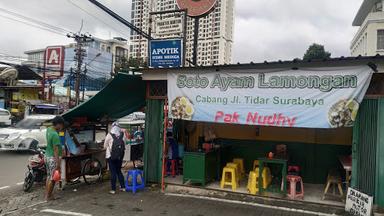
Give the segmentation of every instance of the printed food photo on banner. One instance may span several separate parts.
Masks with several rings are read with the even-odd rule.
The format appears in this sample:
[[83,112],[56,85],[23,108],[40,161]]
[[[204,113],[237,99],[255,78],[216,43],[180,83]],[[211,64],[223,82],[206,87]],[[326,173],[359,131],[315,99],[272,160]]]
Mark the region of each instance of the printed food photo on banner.
[[351,66],[336,68],[318,68],[294,70],[262,71],[250,73],[244,72],[240,73],[232,72],[168,73],[168,98],[170,102],[170,116],[177,119],[208,122],[284,127],[325,128],[353,127],[360,104],[369,85],[373,70],[367,66]]

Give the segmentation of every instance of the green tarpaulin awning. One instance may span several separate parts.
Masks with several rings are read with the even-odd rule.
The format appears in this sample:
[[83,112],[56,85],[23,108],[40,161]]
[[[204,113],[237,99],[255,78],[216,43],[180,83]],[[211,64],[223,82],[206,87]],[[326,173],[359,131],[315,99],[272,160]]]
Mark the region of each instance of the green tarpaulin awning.
[[87,117],[88,121],[98,121],[101,119],[110,119],[112,120],[120,118],[140,109],[145,106],[145,82],[138,76],[130,75],[123,73],[119,73],[111,82],[92,98],[69,111],[63,114],[63,117],[68,121],[76,117]]

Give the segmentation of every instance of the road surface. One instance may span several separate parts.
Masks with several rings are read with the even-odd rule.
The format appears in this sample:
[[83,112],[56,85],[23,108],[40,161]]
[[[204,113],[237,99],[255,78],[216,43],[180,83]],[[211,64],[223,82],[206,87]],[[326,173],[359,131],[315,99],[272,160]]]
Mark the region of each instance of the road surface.
[[129,192],[120,192],[114,195],[109,194],[110,186],[109,181],[104,183],[95,185],[78,185],[73,188],[69,188],[63,191],[55,191],[62,198],[48,203],[40,202],[37,199],[33,204],[28,203],[9,214],[11,216],[27,215],[40,216],[70,215],[81,216],[119,216],[123,215],[142,216],[178,216],[182,215],[187,216],[250,216],[310,216],[314,214],[306,214],[302,212],[295,211],[286,211],[278,209],[223,202],[218,201],[168,195],[160,193],[158,189],[148,188],[144,191],[140,190],[136,195]]
[[33,153],[27,152],[4,151],[0,150],[0,190],[3,190],[7,188],[16,187],[21,187],[21,183],[24,179],[24,175],[27,170],[27,167],[26,167],[28,159],[32,154]]

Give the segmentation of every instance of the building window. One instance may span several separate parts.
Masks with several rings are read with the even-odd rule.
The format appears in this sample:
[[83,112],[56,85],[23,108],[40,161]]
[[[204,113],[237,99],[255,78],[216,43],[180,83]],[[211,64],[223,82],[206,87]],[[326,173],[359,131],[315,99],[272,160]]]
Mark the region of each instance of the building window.
[[167,96],[167,81],[160,80],[162,81],[148,81],[147,84],[147,98],[150,99],[165,99]]
[[377,30],[377,49],[379,50],[384,49],[384,29],[379,29],[381,30]]
[[379,12],[383,11],[382,5],[383,6],[381,1],[379,2],[378,2],[374,5],[373,12]]
[[121,58],[126,58],[127,54],[127,50],[123,48],[119,47],[116,47],[115,56],[115,61],[117,62],[119,62],[123,59]]

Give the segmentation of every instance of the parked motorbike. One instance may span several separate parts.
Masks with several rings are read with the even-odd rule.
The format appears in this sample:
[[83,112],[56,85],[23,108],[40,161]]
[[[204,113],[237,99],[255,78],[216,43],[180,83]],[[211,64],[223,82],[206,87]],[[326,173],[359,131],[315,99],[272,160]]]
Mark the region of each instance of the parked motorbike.
[[23,189],[25,192],[29,192],[36,181],[40,183],[45,182],[47,174],[44,157],[45,152],[41,149],[37,149],[36,152],[37,154],[29,158],[27,166],[28,170],[25,175],[25,177],[23,185]]

